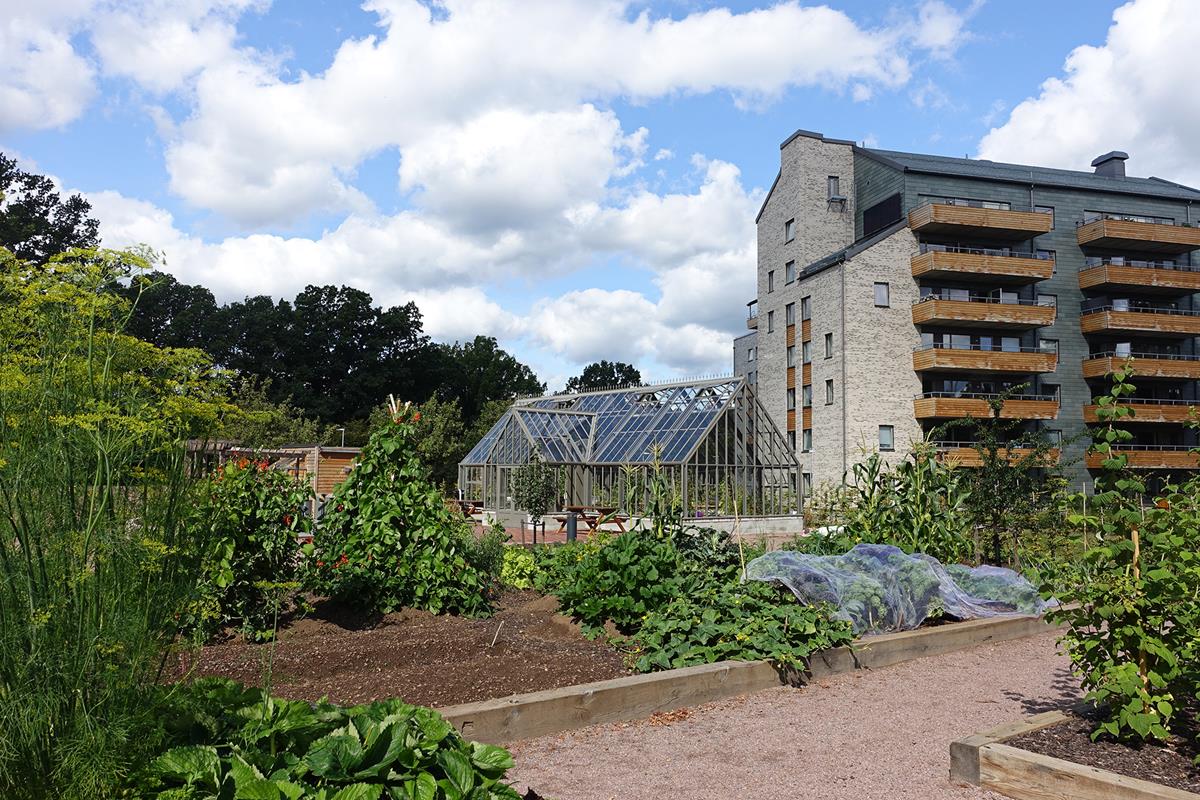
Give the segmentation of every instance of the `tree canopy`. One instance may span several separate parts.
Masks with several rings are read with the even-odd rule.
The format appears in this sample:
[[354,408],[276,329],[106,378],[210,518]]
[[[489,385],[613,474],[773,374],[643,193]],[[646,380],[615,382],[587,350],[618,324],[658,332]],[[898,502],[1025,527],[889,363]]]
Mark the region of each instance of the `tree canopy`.
[[20,170],[15,160],[0,153],[0,246],[10,250],[19,260],[43,263],[53,256],[74,248],[92,248],[99,243],[99,221],[89,216],[91,205],[78,194],[63,199],[49,178]]
[[631,364],[602,360],[586,366],[580,375],[569,379],[564,390],[569,393],[574,393],[599,390],[618,386],[639,385],[642,381],[640,371]]

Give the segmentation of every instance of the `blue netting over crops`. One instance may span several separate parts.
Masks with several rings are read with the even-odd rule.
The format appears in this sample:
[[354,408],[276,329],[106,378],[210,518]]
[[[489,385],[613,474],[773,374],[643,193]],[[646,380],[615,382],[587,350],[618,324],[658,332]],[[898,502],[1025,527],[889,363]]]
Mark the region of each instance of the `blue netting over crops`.
[[770,552],[750,562],[745,569],[747,580],[776,581],[789,588],[804,604],[829,603],[836,609],[835,617],[851,622],[857,633],[866,634],[915,629],[930,617],[940,613],[960,620],[1011,615],[1037,615],[1047,608],[1034,586],[1013,570],[990,566],[944,565],[923,553],[910,555],[893,546],[861,544],[840,556],[819,556],[787,551]]

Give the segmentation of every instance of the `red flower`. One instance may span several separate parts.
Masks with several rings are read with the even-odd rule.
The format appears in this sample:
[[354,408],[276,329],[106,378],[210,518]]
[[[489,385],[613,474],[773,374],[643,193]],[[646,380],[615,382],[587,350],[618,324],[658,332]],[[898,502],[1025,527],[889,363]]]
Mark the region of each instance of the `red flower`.
[[323,567],[326,563],[322,560],[317,560],[316,564],[317,564],[318,567]]
[[413,417],[413,421],[416,422],[420,420],[421,416],[420,412],[419,411],[414,413]]
[[284,524],[287,526],[291,526],[292,522],[292,517],[290,514],[284,516]]
[[244,457],[238,459],[237,465],[239,468],[244,469],[249,465],[249,460]]
[[263,459],[257,462],[257,464],[259,469],[264,471],[268,469],[270,465],[268,459]]

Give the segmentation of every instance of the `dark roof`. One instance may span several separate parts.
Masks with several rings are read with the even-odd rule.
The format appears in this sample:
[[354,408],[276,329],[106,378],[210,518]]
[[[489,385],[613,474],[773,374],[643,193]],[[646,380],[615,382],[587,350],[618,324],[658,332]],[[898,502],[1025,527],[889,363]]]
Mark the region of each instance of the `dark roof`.
[[856,151],[896,168],[911,172],[1060,187],[1073,189],[1145,195],[1182,200],[1200,200],[1200,191],[1158,178],[1116,177],[1097,175],[1091,172],[1012,164],[979,159],[957,158],[860,147],[855,147]]
[[887,238],[900,229],[907,227],[907,218],[902,218],[882,229],[826,256],[805,266],[800,272],[798,277],[802,279],[842,262],[864,251],[880,241]]

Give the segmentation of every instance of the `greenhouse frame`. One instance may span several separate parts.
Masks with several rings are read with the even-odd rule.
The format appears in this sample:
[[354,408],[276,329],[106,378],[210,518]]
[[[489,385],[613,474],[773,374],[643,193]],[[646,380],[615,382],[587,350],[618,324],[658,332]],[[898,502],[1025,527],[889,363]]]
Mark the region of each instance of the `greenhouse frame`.
[[799,464],[787,441],[755,397],[754,387],[741,376],[518,399],[459,464],[459,486],[463,498],[480,503],[486,512],[516,511],[510,491],[514,471],[537,457],[557,472],[560,507],[610,507],[632,517],[645,513],[656,474],[670,486],[673,497],[688,517],[778,516],[799,513]]

